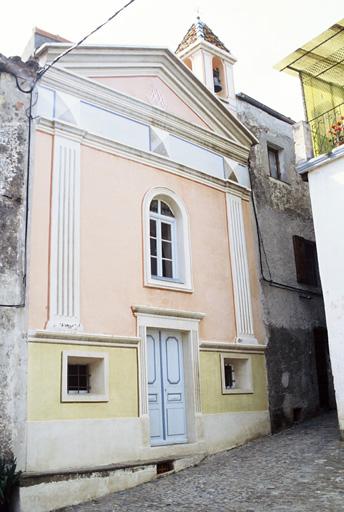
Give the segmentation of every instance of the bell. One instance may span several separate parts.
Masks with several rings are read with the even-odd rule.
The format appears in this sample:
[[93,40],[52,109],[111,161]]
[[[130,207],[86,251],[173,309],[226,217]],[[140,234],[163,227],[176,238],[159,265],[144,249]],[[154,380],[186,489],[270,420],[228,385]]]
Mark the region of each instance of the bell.
[[220,82],[219,73],[219,69],[217,68],[213,70],[213,74],[214,90],[216,94],[222,90],[221,80]]

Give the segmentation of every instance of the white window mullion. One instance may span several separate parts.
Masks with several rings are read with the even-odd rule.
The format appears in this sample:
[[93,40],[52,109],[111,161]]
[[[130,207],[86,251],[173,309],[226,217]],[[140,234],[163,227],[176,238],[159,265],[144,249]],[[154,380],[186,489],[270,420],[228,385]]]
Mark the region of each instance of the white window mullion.
[[157,275],[162,278],[162,245],[161,226],[161,220],[157,218]]
[[174,279],[178,277],[178,269],[177,265],[178,259],[177,257],[178,253],[177,245],[176,228],[176,224],[175,219],[171,225],[171,247],[172,267],[172,274]]

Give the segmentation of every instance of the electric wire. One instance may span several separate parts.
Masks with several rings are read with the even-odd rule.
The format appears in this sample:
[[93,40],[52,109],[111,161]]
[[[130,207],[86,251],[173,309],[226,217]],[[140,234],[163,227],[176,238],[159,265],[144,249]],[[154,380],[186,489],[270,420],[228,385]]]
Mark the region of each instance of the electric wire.
[[37,77],[36,82],[52,67],[61,59],[79,46],[87,39],[98,31],[120,14],[124,10],[137,0],[130,0],[125,4],[112,15],[108,19],[85,36],[79,41],[66,50],[56,57],[53,61],[42,68],[38,73]]
[[37,83],[44,75],[51,68],[61,59],[79,46],[92,35],[102,28],[137,0],[130,0],[119,9],[104,22],[98,26],[76,43],[56,57],[53,61],[38,71],[35,79],[32,85],[29,89],[24,89],[18,80],[28,81],[25,77],[16,74],[10,70],[6,70],[6,72],[14,77],[18,90],[24,94],[30,94],[29,106],[26,113],[29,122],[28,127],[28,140],[27,163],[26,190],[25,224],[24,243],[24,261],[23,266],[24,270],[23,275],[23,297],[20,303],[16,304],[0,304],[0,307],[9,308],[24,308],[26,304],[27,270],[27,266],[28,250],[27,251],[28,237],[29,209],[30,173],[31,146],[32,132],[32,120],[34,119],[32,115],[32,110],[36,103],[37,103],[38,95],[37,95],[33,104],[33,92]]
[[[252,203],[255,222],[258,241],[258,245],[259,261],[262,280],[272,286],[279,288],[284,289],[306,295],[322,296],[321,292],[306,289],[283,283],[273,280],[272,275],[270,268],[260,227],[259,223],[253,184],[252,179],[253,170],[249,161],[248,168],[249,176],[251,192]],[[267,269],[269,274],[269,278],[265,277],[263,263],[262,252],[264,253],[265,261]]]

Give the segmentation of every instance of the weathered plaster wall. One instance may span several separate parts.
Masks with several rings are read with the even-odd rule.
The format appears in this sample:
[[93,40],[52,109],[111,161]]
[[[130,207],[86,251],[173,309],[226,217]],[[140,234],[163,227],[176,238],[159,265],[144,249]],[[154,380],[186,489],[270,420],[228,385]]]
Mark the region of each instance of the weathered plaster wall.
[[0,454],[15,454],[19,468],[23,464],[25,433],[26,403],[26,311],[24,306],[25,296],[25,230],[26,208],[26,187],[28,156],[28,124],[27,109],[29,108],[30,96],[19,91],[11,72],[29,80],[21,80],[24,88],[29,88],[34,72],[34,67],[23,65],[20,60],[9,60],[0,55],[0,398]]
[[[270,411],[273,431],[292,423],[296,411],[301,408],[301,418],[316,413],[319,405],[318,386],[315,359],[313,328],[317,326],[326,326],[322,299],[319,289],[297,283],[293,243],[293,235],[298,235],[310,240],[314,240],[314,233],[308,186],[295,171],[295,155],[292,125],[273,116],[246,101],[239,100],[240,119],[249,127],[259,140],[260,144],[252,149],[250,161],[251,168],[250,172],[261,236],[264,247],[262,258],[265,277],[287,285],[305,289],[305,294],[273,286],[261,279],[261,291],[268,342],[267,359]],[[268,159],[267,144],[280,149],[281,181],[270,177]],[[307,288],[320,294],[318,295],[307,294]]]

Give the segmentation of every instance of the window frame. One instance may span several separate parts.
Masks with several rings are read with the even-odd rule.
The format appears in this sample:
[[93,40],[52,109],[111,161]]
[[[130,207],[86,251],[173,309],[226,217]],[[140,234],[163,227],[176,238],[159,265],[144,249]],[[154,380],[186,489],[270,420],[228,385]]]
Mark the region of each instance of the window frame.
[[[267,154],[268,160],[269,176],[272,178],[277,180],[282,181],[281,156],[281,149],[268,143],[267,146]],[[273,153],[275,158],[277,175],[275,177],[272,173],[272,171],[270,161],[270,153]]]
[[[66,350],[62,352],[61,392],[61,402],[109,402],[109,362],[108,353],[104,352],[92,351]],[[68,366],[73,364],[83,365],[87,365],[90,373],[88,381],[90,386],[90,392],[75,393],[68,391]],[[92,386],[96,391],[92,391]]]
[[[221,379],[221,386],[223,395],[234,394],[250,394],[254,393],[253,386],[252,364],[252,360],[250,355],[239,354],[230,352],[220,353]],[[236,380],[238,387],[230,388],[231,389],[226,388],[225,369],[225,360],[229,360],[234,367],[237,366],[235,370]]]
[[309,286],[316,287],[316,288],[320,286],[320,279],[318,263],[316,242],[311,240],[306,239],[298,235],[293,235],[294,263],[295,261],[296,278],[297,282]]
[[[188,214],[185,207],[181,199],[172,191],[166,188],[161,187],[157,187],[149,190],[145,195],[143,202],[143,262],[144,286],[156,288],[170,289],[193,293],[191,271],[191,257]],[[150,228],[150,220],[153,216],[150,211],[150,205],[153,199],[161,200],[167,204],[174,214],[174,218],[166,216],[164,220],[168,222],[174,219],[174,238],[175,258],[173,274],[173,278],[152,275],[151,270]]]
[[[157,279],[159,280],[164,279],[175,281],[179,281],[178,274],[178,260],[177,237],[177,222],[175,216],[172,217],[162,214],[161,211],[156,212],[150,211],[149,216],[149,220],[155,222],[156,232],[156,236],[152,237],[150,230],[150,240],[155,237],[156,243],[156,256],[152,255],[150,246],[150,260],[155,257],[157,261],[157,275],[153,275],[151,270],[151,275],[152,279]],[[163,223],[171,226],[171,241],[164,240],[162,236],[162,225]],[[172,277],[167,276],[163,276],[163,260],[171,261],[172,265]],[[163,241],[171,243],[171,259],[163,257],[162,250]],[[161,199],[157,199],[159,207],[160,209],[161,203],[165,203],[170,208],[168,204]]]

